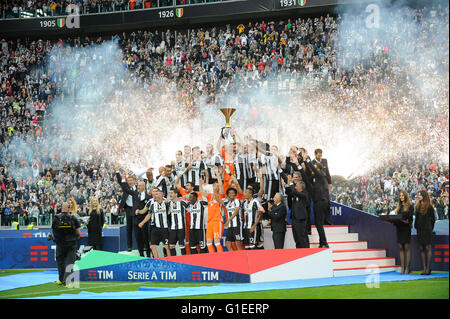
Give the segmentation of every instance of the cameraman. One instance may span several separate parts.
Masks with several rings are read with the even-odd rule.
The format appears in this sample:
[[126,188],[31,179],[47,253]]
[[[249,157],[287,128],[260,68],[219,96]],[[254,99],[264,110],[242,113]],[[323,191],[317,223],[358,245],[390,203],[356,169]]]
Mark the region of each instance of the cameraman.
[[66,286],[66,281],[72,270],[72,266],[69,271],[67,266],[73,265],[76,259],[77,245],[81,234],[80,229],[80,220],[71,214],[69,203],[63,202],[61,209],[61,213],[58,214],[53,218],[52,227],[53,234],[56,245],[56,260],[58,268],[59,277],[58,284]]

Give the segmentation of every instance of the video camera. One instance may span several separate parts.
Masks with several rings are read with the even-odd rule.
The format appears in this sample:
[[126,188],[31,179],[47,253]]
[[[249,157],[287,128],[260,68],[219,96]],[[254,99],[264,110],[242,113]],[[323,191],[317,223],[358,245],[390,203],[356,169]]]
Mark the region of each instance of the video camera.
[[50,241],[55,241],[54,237],[52,233],[51,233],[47,236],[47,240]]

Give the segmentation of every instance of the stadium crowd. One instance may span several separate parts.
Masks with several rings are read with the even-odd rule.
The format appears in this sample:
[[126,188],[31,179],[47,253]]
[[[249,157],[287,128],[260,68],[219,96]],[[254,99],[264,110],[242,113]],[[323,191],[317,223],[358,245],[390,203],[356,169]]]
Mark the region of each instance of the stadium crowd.
[[28,16],[60,16],[67,15],[66,9],[70,5],[76,6],[79,14],[84,14],[101,13],[128,10],[133,10],[160,7],[166,7],[176,5],[207,3],[222,1],[229,1],[227,0],[88,0],[13,0],[9,0],[0,2],[0,12],[7,18],[20,18],[22,12],[26,12]]
[[[342,44],[337,40],[342,17],[328,14],[317,18],[294,18],[282,21],[264,21],[206,29],[151,31],[147,30],[113,35],[112,40],[123,50],[122,66],[129,70],[134,78],[143,80],[145,90],[155,94],[169,90],[178,91],[178,103],[185,105],[187,112],[193,114],[200,99],[212,105],[222,92],[237,95],[261,86],[264,81],[276,80],[281,73],[319,79],[321,91],[301,95],[307,105],[336,114],[343,112],[353,119],[359,119],[382,129],[388,129],[383,125],[390,117],[403,118],[404,122],[398,124],[399,139],[404,137],[401,133],[404,126],[413,126],[415,141],[432,141],[436,153],[445,149],[445,135],[434,133],[448,130],[448,117],[442,116],[448,112],[448,84],[440,85],[425,99],[419,97],[411,81],[405,81],[406,75],[427,76],[439,81],[448,81],[448,12],[448,8],[438,6],[404,12],[405,16],[413,14],[419,29],[437,34],[435,38],[422,41],[437,41],[442,54],[435,60],[443,62],[438,65],[407,66],[397,63],[395,57],[403,53],[401,39],[394,39],[389,47],[378,44],[379,49],[368,61],[362,58],[350,68],[343,68],[337,60]],[[52,117],[52,101],[61,94],[75,89],[68,79],[59,79],[59,72],[48,73],[49,55],[55,47],[70,51],[76,47],[88,47],[108,41],[104,37],[92,38],[61,39],[57,41],[29,39],[0,40],[0,94],[1,124],[0,144],[1,223],[4,227],[20,217],[24,224],[35,223],[48,225],[59,204],[71,197],[77,201],[80,216],[87,215],[89,199],[93,195],[99,198],[102,206],[111,223],[124,222],[123,212],[118,208],[121,191],[114,178],[115,169],[103,157],[87,155],[71,163],[61,154],[36,143],[47,134],[59,134],[45,127],[44,122]],[[405,155],[402,159],[386,164],[369,174],[345,181],[333,176],[334,190],[330,195],[332,200],[376,214],[395,208],[399,189],[406,189],[413,200],[419,190],[426,189],[430,192],[438,219],[448,218],[448,164],[412,155]],[[56,3],[63,7],[64,1],[43,2],[9,1],[4,8],[15,6],[51,6]],[[80,73],[86,72],[81,68],[89,62],[80,58]],[[106,1],[82,1],[88,5]],[[345,66],[355,57],[346,56]],[[428,23],[434,16],[437,20],[434,25]],[[439,21],[446,21],[447,27],[439,25]],[[10,143],[16,139],[24,143]],[[414,54],[413,50],[408,50],[406,54]],[[333,162],[329,171],[333,174]]]

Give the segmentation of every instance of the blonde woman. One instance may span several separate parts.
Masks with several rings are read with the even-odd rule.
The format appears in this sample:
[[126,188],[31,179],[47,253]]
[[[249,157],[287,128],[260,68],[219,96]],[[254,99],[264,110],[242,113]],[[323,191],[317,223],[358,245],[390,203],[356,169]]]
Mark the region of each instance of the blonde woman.
[[78,207],[76,202],[74,198],[69,198],[67,201],[69,204],[70,211],[72,215],[74,215],[78,216]]
[[88,244],[93,247],[93,249],[97,250],[101,250],[102,242],[102,230],[105,220],[104,213],[100,206],[99,201],[97,197],[91,197],[90,202],[88,214],[89,216],[89,220],[87,225],[88,233]]

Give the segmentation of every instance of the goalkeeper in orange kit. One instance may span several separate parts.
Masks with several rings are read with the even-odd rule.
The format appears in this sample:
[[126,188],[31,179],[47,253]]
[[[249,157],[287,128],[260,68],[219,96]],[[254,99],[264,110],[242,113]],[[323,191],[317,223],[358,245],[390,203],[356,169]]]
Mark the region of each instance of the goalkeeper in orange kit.
[[218,171],[217,165],[214,169],[217,177],[217,181],[212,184],[212,192],[208,192],[205,188],[206,185],[204,185],[203,180],[200,180],[200,191],[202,194],[203,198],[207,198],[208,204],[208,211],[206,235],[207,245],[208,250],[210,253],[214,253],[215,249],[219,252],[223,252],[223,248],[220,242],[223,234],[224,229],[223,214],[223,199],[225,197],[222,180]]

